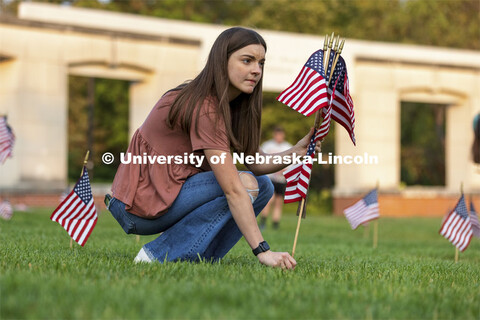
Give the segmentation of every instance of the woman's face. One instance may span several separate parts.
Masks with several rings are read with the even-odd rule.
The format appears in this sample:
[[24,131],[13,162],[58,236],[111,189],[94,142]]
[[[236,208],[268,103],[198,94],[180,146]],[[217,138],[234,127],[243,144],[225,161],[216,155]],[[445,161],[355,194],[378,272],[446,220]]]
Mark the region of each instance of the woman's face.
[[259,44],[253,44],[242,48],[232,53],[228,61],[229,93],[230,102],[242,93],[251,94],[260,80],[262,76],[265,59],[265,48]]

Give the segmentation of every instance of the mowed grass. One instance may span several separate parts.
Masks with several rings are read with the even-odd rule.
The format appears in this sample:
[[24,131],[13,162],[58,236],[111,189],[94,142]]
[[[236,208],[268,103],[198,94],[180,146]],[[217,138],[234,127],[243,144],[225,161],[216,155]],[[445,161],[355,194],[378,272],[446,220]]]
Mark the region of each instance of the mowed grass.
[[[96,227],[84,248],[74,243],[73,249],[69,249],[69,237],[60,225],[49,220],[50,210],[36,210],[30,213],[17,212],[10,221],[0,221],[1,319],[298,319],[480,319],[480,240],[474,237],[468,249],[460,255],[460,263],[454,264],[454,247],[438,233],[442,219],[379,219],[379,248],[372,249],[372,226],[367,234],[362,228],[353,232],[343,217],[320,217],[311,215],[303,220],[295,256],[299,266],[293,271],[284,271],[260,265],[243,239],[220,263],[161,263],[135,265],[132,261],[141,246],[155,237],[127,237],[108,212],[102,212]],[[297,219],[293,214],[286,214],[279,230],[266,229],[263,234],[276,251],[291,251]]]

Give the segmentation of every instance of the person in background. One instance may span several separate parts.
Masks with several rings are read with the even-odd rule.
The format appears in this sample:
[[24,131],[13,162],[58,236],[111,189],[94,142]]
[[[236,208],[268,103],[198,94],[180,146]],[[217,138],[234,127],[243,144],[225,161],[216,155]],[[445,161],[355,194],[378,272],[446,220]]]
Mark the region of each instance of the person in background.
[[[267,219],[272,208],[273,208],[272,219],[273,228],[278,229],[282,214],[286,184],[286,181],[283,175],[283,170],[267,175],[272,181],[274,188],[274,193],[267,205],[261,213],[260,224],[261,229],[265,229]],[[285,132],[283,128],[278,126],[273,129],[273,138],[263,143],[261,146],[262,151],[266,153],[277,153],[285,151],[293,146],[285,140]]]

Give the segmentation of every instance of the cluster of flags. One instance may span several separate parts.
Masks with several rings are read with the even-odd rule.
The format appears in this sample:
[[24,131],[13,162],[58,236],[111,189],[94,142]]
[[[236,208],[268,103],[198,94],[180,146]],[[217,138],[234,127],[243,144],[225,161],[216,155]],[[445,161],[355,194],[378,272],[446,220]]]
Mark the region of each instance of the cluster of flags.
[[[315,154],[315,146],[318,140],[322,140],[329,133],[331,118],[342,125],[348,132],[353,143],[356,143],[354,132],[355,122],[353,101],[350,95],[347,71],[344,59],[332,51],[329,57],[327,70],[323,67],[324,50],[318,50],[312,54],[293,83],[278,96],[277,100],[306,116],[310,116],[319,110],[323,116],[323,121],[312,137],[308,149],[307,156],[313,158]],[[284,173],[287,183],[284,202],[289,203],[299,201],[306,198],[313,162],[309,161],[302,164],[298,164],[290,167]],[[330,74],[330,80],[325,76]]]
[[467,208],[464,195],[462,195],[456,206],[445,218],[439,233],[453,244],[460,252],[466,250],[471,240],[472,236],[480,237],[480,226],[477,213],[476,212],[472,201],[470,204],[470,212]]
[[91,189],[90,182],[87,169],[84,167],[80,178],[77,182],[73,189],[53,212],[50,218],[53,221],[57,222],[65,229],[72,239],[82,246],[84,246],[95,226],[98,218]]
[[[470,208],[468,211],[464,195],[462,195],[454,209],[446,215],[443,222],[439,233],[452,243],[455,247],[462,251],[466,250],[473,236],[480,238],[480,225],[477,212],[474,207],[473,201],[470,201]],[[360,226],[380,217],[379,211],[378,196],[377,188],[369,192],[360,200],[353,205],[344,210],[344,215],[354,231]]]

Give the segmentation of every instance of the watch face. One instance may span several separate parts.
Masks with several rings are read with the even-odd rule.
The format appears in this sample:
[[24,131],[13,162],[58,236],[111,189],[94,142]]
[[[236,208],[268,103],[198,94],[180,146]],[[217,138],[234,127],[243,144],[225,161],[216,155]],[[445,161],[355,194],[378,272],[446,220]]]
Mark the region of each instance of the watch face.
[[262,249],[263,252],[268,251],[270,248],[267,242],[262,242],[260,245]]

